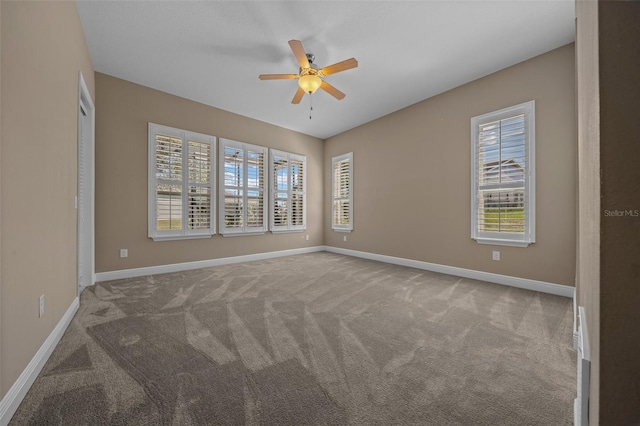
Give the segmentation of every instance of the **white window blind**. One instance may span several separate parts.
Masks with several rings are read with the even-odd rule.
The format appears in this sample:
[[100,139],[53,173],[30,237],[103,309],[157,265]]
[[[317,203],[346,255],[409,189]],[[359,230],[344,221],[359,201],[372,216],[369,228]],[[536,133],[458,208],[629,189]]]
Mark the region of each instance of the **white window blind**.
[[220,194],[220,233],[224,235],[235,235],[264,233],[267,229],[266,200],[266,174],[267,148],[230,140],[220,139],[221,152],[220,159],[220,178],[223,183],[223,190]]
[[353,153],[349,153],[332,158],[332,229],[336,231],[353,231]]
[[215,137],[149,123],[148,127],[149,147],[149,237],[155,240],[163,240],[206,237],[215,234],[214,206],[213,190],[215,141]]
[[534,181],[535,107],[534,100],[526,103],[480,116],[471,119],[472,141],[472,197],[471,228],[472,238],[482,243],[525,246],[535,241],[534,232],[535,192]]
[[306,156],[299,155],[271,149],[271,190],[270,195],[271,221],[270,228],[272,232],[301,231],[306,229]]

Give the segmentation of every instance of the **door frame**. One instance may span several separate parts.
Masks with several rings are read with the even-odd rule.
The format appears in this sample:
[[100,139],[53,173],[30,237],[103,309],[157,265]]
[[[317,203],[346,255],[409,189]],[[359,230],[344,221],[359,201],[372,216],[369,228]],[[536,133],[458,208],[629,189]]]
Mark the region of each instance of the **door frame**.
[[[84,236],[87,240],[87,246],[91,248],[89,257],[90,269],[90,281],[88,285],[93,285],[95,282],[95,107],[89,91],[81,71],[80,70],[79,75],[78,106],[78,175],[77,177],[78,183],[76,201],[76,209],[79,209],[80,203],[86,202],[87,212],[86,218],[89,222],[89,235]],[[79,281],[80,275],[80,255],[79,251],[81,234],[80,229],[80,216],[78,210],[77,215],[77,246],[76,263],[77,293],[79,296],[84,288]],[[85,200],[81,199],[81,195],[79,190],[80,170],[85,170],[85,182],[89,189],[89,199]],[[89,127],[85,138],[81,138],[81,107],[85,108],[89,122]],[[79,155],[81,143],[87,154],[88,164],[83,164],[84,167],[80,168],[80,163],[85,160]]]

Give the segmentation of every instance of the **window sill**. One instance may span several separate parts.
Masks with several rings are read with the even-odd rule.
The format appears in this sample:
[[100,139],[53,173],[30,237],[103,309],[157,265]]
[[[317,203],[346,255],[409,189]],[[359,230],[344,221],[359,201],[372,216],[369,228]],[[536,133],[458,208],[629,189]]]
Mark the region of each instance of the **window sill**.
[[332,228],[333,231],[336,232],[350,233],[354,230],[352,229],[348,229],[336,228]]
[[169,236],[154,236],[150,237],[152,240],[157,242],[162,241],[188,240],[195,239],[200,239],[211,238],[213,234],[202,234],[200,235],[191,235]]
[[478,244],[495,245],[521,247],[525,248],[534,242],[519,240],[496,239],[490,238],[475,238],[475,240]]
[[250,236],[263,235],[267,232],[265,231],[259,231],[255,232],[246,232],[228,233],[220,234],[224,237],[233,237]]
[[306,229],[296,229],[292,230],[271,230],[270,232],[274,234],[296,233],[301,233],[305,232]]

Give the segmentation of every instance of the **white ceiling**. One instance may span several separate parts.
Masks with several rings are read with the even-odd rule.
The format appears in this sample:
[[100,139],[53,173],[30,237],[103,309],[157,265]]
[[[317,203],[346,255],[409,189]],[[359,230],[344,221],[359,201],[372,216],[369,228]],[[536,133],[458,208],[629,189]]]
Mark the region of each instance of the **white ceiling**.
[[[574,41],[574,4],[573,0],[551,1],[267,1],[80,1],[78,7],[95,70],[110,75],[236,113],[324,139],[491,73]],[[322,91],[305,97],[298,106],[290,103],[297,88],[297,80],[260,81],[257,75],[272,73],[298,73],[298,65],[287,43],[291,39],[301,40],[307,52],[315,53],[315,63],[321,67],[352,57],[358,60],[359,68],[326,77],[326,81],[347,94],[341,102]],[[309,119],[310,97],[313,103],[313,116]]]

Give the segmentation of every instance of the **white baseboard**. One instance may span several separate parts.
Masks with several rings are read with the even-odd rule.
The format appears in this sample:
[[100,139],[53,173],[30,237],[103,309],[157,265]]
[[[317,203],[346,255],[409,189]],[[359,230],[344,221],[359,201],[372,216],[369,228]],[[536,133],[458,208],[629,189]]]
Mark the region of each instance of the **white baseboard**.
[[574,287],[534,280],[479,271],[456,267],[390,256],[335,247],[325,246],[325,251],[346,255],[372,260],[420,269],[472,279],[500,284],[525,289],[567,297],[574,297]]
[[579,305],[578,312],[577,361],[577,396],[574,403],[574,426],[589,426],[589,409],[590,387],[590,351],[585,308]]
[[230,257],[190,262],[162,265],[96,273],[96,277],[95,282],[99,282],[120,279],[150,275],[174,272],[211,267],[243,262],[262,260],[286,256],[323,251],[325,250],[325,246],[313,246],[315,247],[301,248],[260,253]]
[[574,297],[574,287],[534,280],[485,272],[396,257],[329,246],[315,246],[311,247],[261,253],[198,261],[145,267],[96,273],[95,282],[99,282],[127,278],[197,269],[250,261],[261,260],[293,255],[325,251],[372,260],[436,272],[489,282],[567,297]]
[[0,426],[6,426],[12,417],[45,364],[67,328],[79,307],[79,299],[77,296],[71,304],[63,316],[13,385],[7,393],[0,403]]
[[573,334],[572,339],[573,337],[573,349],[577,351],[579,342],[578,329],[577,322],[578,324],[577,291],[577,279],[576,282],[576,287],[574,288],[573,299]]

